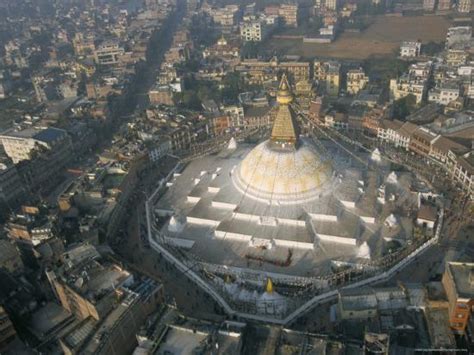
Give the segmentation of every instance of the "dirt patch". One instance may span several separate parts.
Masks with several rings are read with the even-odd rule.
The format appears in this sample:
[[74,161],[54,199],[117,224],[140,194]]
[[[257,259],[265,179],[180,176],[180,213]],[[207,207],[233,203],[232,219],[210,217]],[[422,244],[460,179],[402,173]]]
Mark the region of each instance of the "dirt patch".
[[268,50],[294,55],[300,55],[305,58],[322,57],[331,57],[345,59],[364,59],[374,55],[387,55],[392,54],[397,51],[402,41],[407,40],[415,40],[419,39],[423,42],[436,41],[434,42],[444,41],[449,23],[444,17],[435,16],[396,17],[382,16],[377,16],[373,25],[361,33],[342,33],[334,43],[328,44],[324,44],[304,43],[300,40],[295,40],[271,39],[267,45]]

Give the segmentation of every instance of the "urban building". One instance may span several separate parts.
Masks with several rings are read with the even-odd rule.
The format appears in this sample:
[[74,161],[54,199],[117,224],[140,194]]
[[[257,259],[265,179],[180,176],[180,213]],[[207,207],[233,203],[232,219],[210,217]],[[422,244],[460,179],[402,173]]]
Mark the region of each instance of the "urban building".
[[0,269],[6,270],[12,274],[18,274],[24,271],[24,267],[23,262],[22,262],[20,254],[15,244],[8,240],[0,239]]
[[340,63],[332,61],[321,61],[315,60],[313,65],[314,75],[314,79],[318,81],[320,89],[321,89],[328,95],[332,96],[336,96],[339,94],[341,78],[340,77],[341,66]]
[[457,4],[457,11],[461,13],[468,13],[472,11],[473,11],[474,4],[473,4],[472,0],[459,0]]
[[74,315],[75,319],[60,336],[59,343],[65,354],[82,354],[86,353],[103,354],[131,352],[136,345],[135,335],[149,315],[156,310],[159,304],[163,302],[163,290],[161,285],[149,279],[137,280],[129,272],[118,265],[103,259],[93,246],[86,244],[80,244],[64,253],[62,257],[62,265],[46,272],[52,288],[62,307]]
[[48,279],[55,294],[63,308],[73,314],[79,319],[83,320],[90,317],[96,320],[100,320],[108,314],[114,306],[117,295],[117,290],[122,286],[132,285],[134,276],[117,264],[98,261],[99,255],[93,246],[87,248],[75,249],[63,255],[64,263],[62,267],[47,272]]
[[350,95],[355,95],[365,88],[369,81],[368,77],[361,68],[357,69],[353,69],[348,71],[347,74],[347,78],[346,82],[347,84],[347,93]]
[[448,298],[449,308],[449,320],[451,327],[456,333],[463,334],[470,319],[472,312],[472,308],[474,304],[474,263],[451,262],[447,262],[445,271],[442,280],[443,285]]
[[6,211],[15,209],[18,207],[19,203],[23,201],[27,194],[27,189],[24,182],[19,173],[16,166],[12,163],[10,159],[5,159],[3,163],[0,163],[0,210]]
[[238,5],[227,5],[223,8],[211,9],[211,15],[215,23],[222,27],[232,29],[237,23],[237,17],[239,9]]
[[423,0],[423,10],[429,12],[431,12],[435,10],[436,0]]
[[11,343],[16,337],[16,331],[8,315],[5,310],[1,305],[0,307],[0,352],[3,352],[10,342]]
[[421,50],[421,42],[419,41],[404,41],[401,46],[400,49],[400,55],[402,58],[405,57],[411,58],[420,56]]
[[158,105],[162,104],[170,106],[174,105],[173,97],[173,93],[169,85],[157,85],[149,91],[148,94],[150,104],[154,105]]
[[281,4],[279,7],[278,13],[279,17],[283,20],[284,24],[289,27],[298,27],[299,9],[298,5],[296,4]]
[[277,57],[273,57],[270,61],[248,60],[241,61],[235,68],[236,71],[242,74],[247,74],[246,79],[252,84],[270,84],[276,80],[280,72],[285,72],[292,81],[292,82],[296,83],[309,80],[310,76],[310,66],[309,62],[289,61],[280,61]]
[[474,155],[471,151],[464,154],[460,154],[453,151],[449,151],[448,154],[447,164],[448,170],[450,176],[453,180],[455,184],[459,186],[474,199]]
[[448,11],[451,9],[453,1],[451,0],[438,0],[437,9],[439,11]]
[[65,130],[50,127],[50,128],[43,129],[29,128],[21,130],[10,130],[3,132],[0,136],[0,140],[6,153],[12,160],[16,164],[24,160],[31,160],[35,155],[39,155],[43,150],[54,151],[66,151],[70,154],[71,143],[72,145],[70,138]]
[[457,100],[460,96],[461,92],[458,82],[454,82],[444,81],[439,87],[429,90],[428,95],[428,102],[435,102],[442,105],[447,105],[453,101]]
[[426,80],[421,79],[413,79],[408,75],[403,75],[397,79],[390,79],[390,96],[392,100],[396,100],[400,99],[409,95],[414,95],[416,104],[420,104],[425,97],[426,96],[427,84]]
[[252,17],[248,19],[243,21],[240,25],[240,34],[242,39],[246,42],[259,42],[265,39],[270,31],[270,27],[264,19],[255,17]]
[[120,63],[121,57],[125,54],[124,49],[117,43],[111,42],[107,42],[102,44],[96,49],[95,54],[95,60],[98,65],[115,65]]

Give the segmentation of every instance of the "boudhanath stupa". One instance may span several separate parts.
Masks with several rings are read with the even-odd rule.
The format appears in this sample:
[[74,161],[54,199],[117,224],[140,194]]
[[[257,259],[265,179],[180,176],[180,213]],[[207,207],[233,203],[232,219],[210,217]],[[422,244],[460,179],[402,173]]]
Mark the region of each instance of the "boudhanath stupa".
[[[387,247],[384,233],[398,233],[398,229],[387,231],[387,225],[393,226],[400,224],[399,229],[405,239],[409,238],[412,222],[408,216],[398,216],[401,207],[417,209],[417,194],[411,190],[412,183],[416,178],[408,172],[392,174],[389,168],[371,163],[382,158],[380,152],[359,153],[359,159],[354,159],[330,140],[321,140],[302,135],[288,79],[283,75],[277,93],[277,103],[272,112],[274,119],[269,138],[255,145],[249,143],[229,141],[226,154],[208,155],[195,160],[175,172],[152,207],[153,219],[161,222],[153,224],[150,234],[157,244],[190,265],[205,285],[227,300],[238,309],[251,309],[261,316],[282,317],[298,307],[317,292],[334,286],[334,276],[341,272],[341,265],[358,271],[383,258]],[[273,283],[273,293],[265,293],[264,281],[270,278]],[[386,193],[383,185],[388,178],[396,190]],[[228,277],[238,280],[238,288],[222,281]],[[404,196],[400,202],[392,196]],[[233,297],[229,292],[230,288],[236,292]]]

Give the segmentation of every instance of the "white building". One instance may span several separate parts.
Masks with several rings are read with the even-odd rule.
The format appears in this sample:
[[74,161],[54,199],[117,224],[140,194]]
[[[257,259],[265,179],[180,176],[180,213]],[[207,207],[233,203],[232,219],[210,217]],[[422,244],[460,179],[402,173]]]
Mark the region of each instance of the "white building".
[[325,0],[324,2],[326,10],[330,10],[337,11],[338,5],[338,0]]
[[221,25],[219,26],[227,27],[231,27],[235,25],[236,24],[237,14],[239,10],[239,6],[237,5],[228,5],[222,8],[214,9],[211,11],[211,15],[215,23]]
[[259,42],[263,40],[268,35],[269,29],[267,23],[262,19],[254,18],[246,20],[240,24],[240,34],[242,39],[246,42]]
[[403,57],[417,57],[420,55],[421,49],[421,42],[419,41],[404,41],[401,46],[400,49],[400,56]]
[[453,83],[445,82],[438,88],[434,88],[429,91],[428,96],[428,101],[435,102],[439,104],[446,105],[455,100],[460,96],[460,88],[457,83]]
[[396,120],[390,120],[382,119],[378,128],[377,129],[377,138],[382,141],[393,144],[397,147],[402,147],[406,149],[409,143],[409,138],[408,138],[400,132],[401,127],[403,126],[403,122]]
[[428,61],[429,62],[422,62],[411,65],[408,72],[397,79],[390,79],[390,100],[397,100],[412,94],[416,99],[416,105],[422,102],[426,95],[428,80],[431,74],[432,62]]
[[463,13],[468,13],[472,11],[473,11],[474,6],[474,2],[471,0],[459,0],[457,6],[457,11]]
[[358,68],[360,69],[355,69],[347,71],[347,93],[351,95],[356,95],[357,93],[365,88],[369,81],[368,77],[365,73],[362,68]]
[[451,178],[465,191],[470,194],[471,198],[474,198],[474,154],[472,151],[462,155],[458,155],[450,150],[448,153],[447,165]]
[[71,141],[66,131],[59,129],[50,127],[45,129],[28,128],[20,131],[10,130],[0,135],[0,140],[6,153],[12,160],[16,164],[23,160],[28,160],[32,159],[34,154],[42,151],[43,150],[49,150],[57,146],[64,145],[64,148],[71,148]]
[[404,75],[397,79],[390,79],[390,96],[391,100],[397,100],[407,96],[411,94],[416,97],[416,104],[421,103],[425,95],[426,91],[426,80],[415,80],[411,79],[408,75]]

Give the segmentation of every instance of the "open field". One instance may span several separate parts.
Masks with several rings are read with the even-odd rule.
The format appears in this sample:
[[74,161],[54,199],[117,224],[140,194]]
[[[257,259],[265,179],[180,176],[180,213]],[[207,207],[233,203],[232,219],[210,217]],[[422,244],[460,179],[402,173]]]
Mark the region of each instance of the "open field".
[[303,43],[302,40],[292,40],[272,39],[268,41],[266,48],[272,51],[281,52],[286,54],[299,55],[305,58],[322,57],[331,57],[345,59],[364,59],[373,55],[389,55],[394,53],[398,48],[401,42],[405,40],[414,40],[419,39],[424,43],[431,41],[439,42],[444,41],[449,23],[444,17],[438,16],[391,17],[387,16],[377,16],[373,24],[367,29],[360,33],[342,33],[333,44],[319,44]]

